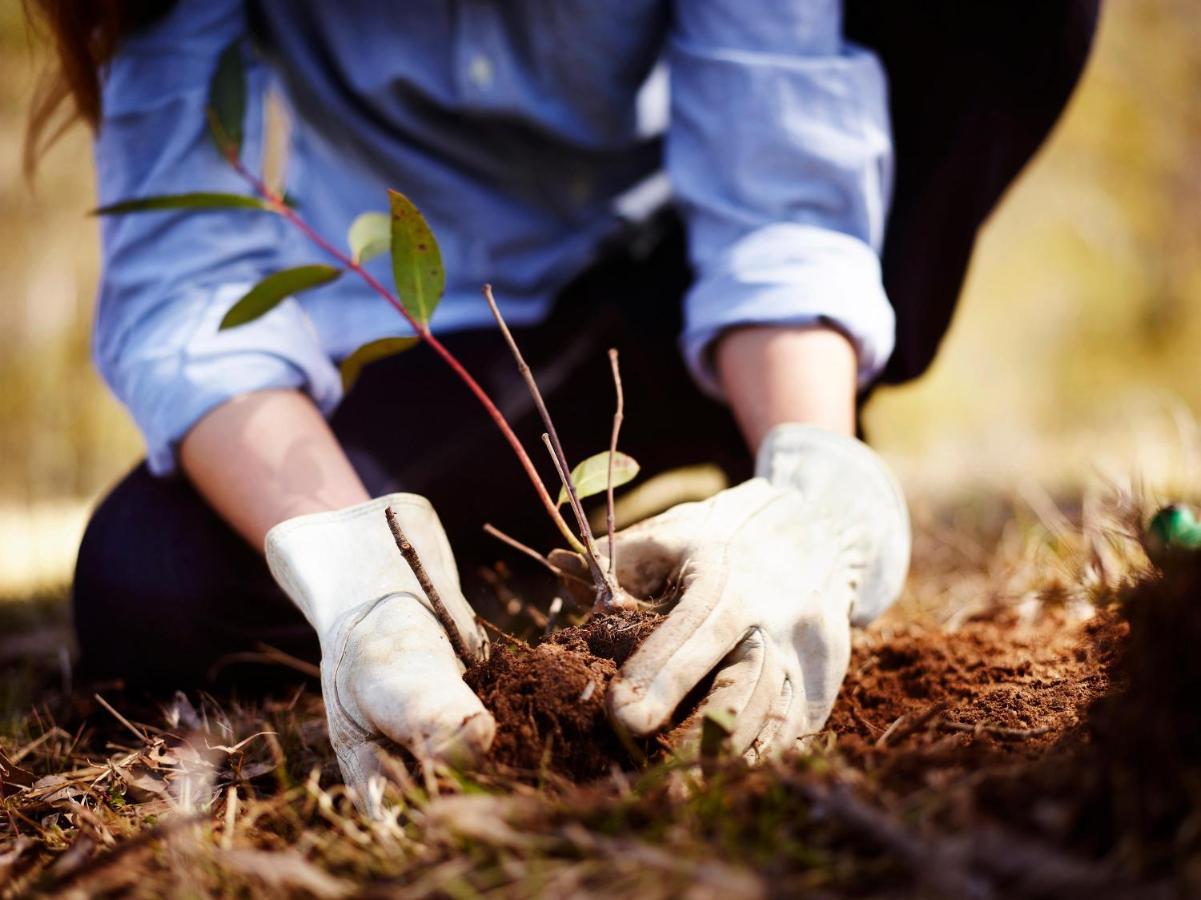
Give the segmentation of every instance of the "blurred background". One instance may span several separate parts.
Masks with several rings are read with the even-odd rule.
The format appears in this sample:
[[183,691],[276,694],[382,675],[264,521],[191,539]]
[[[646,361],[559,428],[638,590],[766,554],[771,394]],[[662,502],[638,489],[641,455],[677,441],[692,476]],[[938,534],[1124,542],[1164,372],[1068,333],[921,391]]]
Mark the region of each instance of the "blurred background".
[[[1091,479],[1136,479],[1165,495],[1199,483],[1196,412],[1201,406],[1198,352],[1201,338],[1201,21],[1194,0],[1112,0],[1106,8],[1092,62],[1061,126],[983,232],[956,322],[930,375],[914,385],[879,393],[866,419],[875,444],[893,461],[915,503],[1003,490],[1025,496],[1070,495]],[[0,353],[0,599],[63,594],[89,506],[141,455],[140,440],[124,412],[106,391],[89,361],[88,334],[97,270],[96,223],[84,215],[94,201],[88,135],[76,128],[49,152],[32,186],[21,175],[20,149],[27,103],[45,51],[25,29],[18,2],[0,3]]]

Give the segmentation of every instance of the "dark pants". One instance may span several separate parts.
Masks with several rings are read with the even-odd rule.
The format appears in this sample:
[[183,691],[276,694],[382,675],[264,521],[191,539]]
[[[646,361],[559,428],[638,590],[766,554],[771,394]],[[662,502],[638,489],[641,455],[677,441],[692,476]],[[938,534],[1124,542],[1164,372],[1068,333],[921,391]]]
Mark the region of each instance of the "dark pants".
[[[897,162],[896,187],[883,258],[885,285],[897,313],[898,346],[882,380],[896,384],[926,370],[949,323],[978,228],[1059,116],[1084,64],[1095,23],[1098,0],[904,4],[889,0],[847,0],[847,35],[878,52],[889,73]],[[93,515],[80,550],[74,589],[75,622],[84,673],[171,688],[206,680],[218,660],[265,643],[305,659],[317,658],[316,638],[271,579],[262,560],[215,515],[184,479],[155,480],[142,464],[117,485]],[[628,400],[622,447],[641,462],[645,476],[692,463],[718,463],[733,482],[748,476],[751,462],[727,409],[702,397],[691,383],[676,350],[681,298],[689,283],[682,226],[667,212],[619,243],[563,293],[549,322],[516,334],[547,397],[569,457],[576,459],[607,448],[613,397],[605,349],[619,347]],[[372,494],[404,489],[429,496],[451,536],[470,600],[482,599],[476,568],[507,554],[479,530],[485,520],[540,548],[555,546],[556,536],[512,452],[460,382],[423,346],[369,367],[333,417],[331,425]],[[535,460],[542,464],[540,424],[500,337],[492,331],[448,336],[445,341],[503,408]],[[555,484],[554,472],[544,464],[544,481]]]

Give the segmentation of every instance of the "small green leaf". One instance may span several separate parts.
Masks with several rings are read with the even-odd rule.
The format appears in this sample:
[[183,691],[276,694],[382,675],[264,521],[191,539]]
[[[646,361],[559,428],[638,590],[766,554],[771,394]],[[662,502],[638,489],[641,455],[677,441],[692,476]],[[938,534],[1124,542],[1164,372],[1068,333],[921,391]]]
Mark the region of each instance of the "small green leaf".
[[[592,496],[607,491],[608,483],[609,452],[605,451],[588,458],[576,466],[571,473],[572,482],[580,499]],[[618,451],[614,457],[613,472],[613,484],[615,488],[627,483],[637,476],[640,466],[632,457]],[[569,500],[566,489],[561,487],[557,503],[561,506]]]
[[248,323],[268,312],[286,298],[299,292],[331,282],[341,275],[342,270],[325,264],[314,264],[287,269],[273,273],[262,280],[232,306],[221,321],[219,329],[223,330]]
[[90,211],[92,215],[111,215],[140,212],[179,209],[247,209],[261,211],[274,211],[266,202],[256,197],[236,194],[207,192],[194,192],[174,195],[163,195],[119,201]]
[[240,41],[235,41],[226,47],[219,58],[209,89],[207,112],[211,137],[222,156],[235,159],[241,152],[246,104],[246,78]]
[[394,279],[398,296],[406,311],[421,324],[428,324],[441,298],[445,285],[445,276],[438,244],[428,224],[415,205],[404,195],[390,189],[391,225],[391,250]]
[[370,342],[361,346],[342,361],[340,368],[344,392],[349,392],[366,365],[409,349],[419,342],[419,338],[411,337],[387,337]]
[[361,264],[389,250],[391,243],[391,218],[387,213],[375,212],[367,212],[359,215],[351,224],[348,234],[348,241],[354,262]]

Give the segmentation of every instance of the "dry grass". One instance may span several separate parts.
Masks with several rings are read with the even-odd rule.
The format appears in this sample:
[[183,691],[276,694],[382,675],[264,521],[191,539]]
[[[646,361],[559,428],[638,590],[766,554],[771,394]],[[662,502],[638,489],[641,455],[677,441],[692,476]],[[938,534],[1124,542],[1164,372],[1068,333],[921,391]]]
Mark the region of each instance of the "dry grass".
[[[941,774],[948,783],[901,796],[876,762],[846,755],[845,739],[828,733],[814,740],[811,754],[754,771],[727,760],[706,778],[671,763],[579,787],[547,777],[535,785],[502,775],[472,776],[447,771],[395,772],[396,783],[387,787],[387,818],[373,823],[358,816],[340,783],[327,741],[320,697],[311,686],[268,700],[181,694],[156,704],[106,686],[64,694],[56,667],[43,665],[21,673],[27,689],[4,703],[0,764],[5,769],[0,848],[0,896],[55,892],[82,895],[302,895],[703,897],[899,892],[956,896],[981,887],[1035,895],[1052,883],[1080,890],[1115,874],[1051,845],[1029,842],[1004,821],[985,820],[967,832],[946,829],[946,815],[980,773]],[[1133,505],[1109,503],[1087,514],[1051,503],[1025,522],[1013,503],[993,500],[919,514],[914,573],[905,602],[859,643],[886,644],[890,630],[943,629],[951,640],[963,621],[1004,613],[1014,630],[1051,613],[1066,623],[1147,574],[1139,543],[1126,539],[1141,516]],[[960,727],[934,714],[895,723],[886,745],[925,729],[977,749],[1014,738]],[[1036,860],[1038,879],[1022,881],[1016,871]]]

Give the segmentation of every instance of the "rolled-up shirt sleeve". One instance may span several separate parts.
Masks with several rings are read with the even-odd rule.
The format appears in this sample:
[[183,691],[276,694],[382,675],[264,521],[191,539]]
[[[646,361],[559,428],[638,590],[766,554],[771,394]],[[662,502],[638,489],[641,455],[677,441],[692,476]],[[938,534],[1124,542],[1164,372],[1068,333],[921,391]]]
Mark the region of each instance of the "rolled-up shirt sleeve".
[[[295,242],[277,215],[255,211],[197,210],[129,214],[102,218],[103,265],[92,348],[101,374],[134,418],[146,441],[149,467],[158,475],[173,471],[179,442],[202,415],[239,394],[270,388],[305,389],[325,412],[340,400],[341,382],[302,306],[290,299],[251,324],[220,332],[217,325],[229,307],[266,273],[297,262]],[[249,192],[246,184],[223,162],[208,136],[205,111],[208,85],[221,51],[244,33],[242,2],[222,0],[181,0],[164,19],[127,39],[103,75],[103,112],[95,147],[100,205],[129,198],[194,191]],[[247,52],[248,95],[242,158],[251,168],[260,165],[263,149],[263,107],[267,73]]]
[[891,186],[892,156],[885,73],[874,55],[843,40],[840,0],[797,0],[749,3],[744,0],[678,0],[668,52],[671,75],[671,120],[667,137],[667,169],[688,224],[691,258],[697,278],[686,300],[682,348],[698,384],[711,394],[721,395],[710,357],[713,340],[726,329],[748,324],[831,325],[846,334],[857,349],[860,386],[870,383],[886,364],[894,344],[895,318],[882,284],[879,259]]

